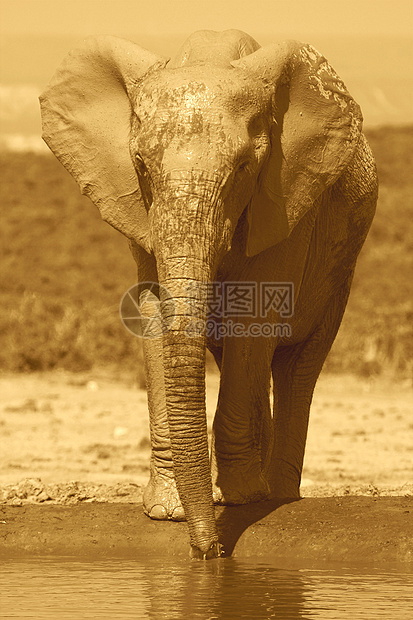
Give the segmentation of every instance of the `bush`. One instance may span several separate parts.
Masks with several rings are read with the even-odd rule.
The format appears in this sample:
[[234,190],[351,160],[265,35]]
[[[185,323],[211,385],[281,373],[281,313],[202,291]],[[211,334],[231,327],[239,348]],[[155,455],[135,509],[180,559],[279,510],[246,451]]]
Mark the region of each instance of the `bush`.
[[142,352],[137,341],[125,330],[120,321],[117,308],[107,308],[103,306],[97,309],[90,304],[58,302],[46,298],[32,292],[25,292],[19,302],[3,314],[0,330],[4,344],[0,354],[0,367],[12,371],[39,371],[58,368],[74,371],[86,371],[96,366],[129,364],[129,371],[142,364]]

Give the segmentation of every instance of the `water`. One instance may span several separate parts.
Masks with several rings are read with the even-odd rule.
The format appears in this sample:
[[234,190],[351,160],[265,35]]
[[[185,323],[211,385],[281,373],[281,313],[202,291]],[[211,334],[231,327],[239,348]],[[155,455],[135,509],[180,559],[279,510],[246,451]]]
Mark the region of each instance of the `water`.
[[281,620],[314,618],[321,619],[411,620],[413,616],[413,572],[339,567],[317,569],[285,570],[263,563],[231,558],[205,562],[175,562],[156,559],[144,562],[115,560],[101,561],[85,561],[61,558],[42,559],[6,560],[1,562],[0,589],[0,618],[70,619],[103,618],[117,619],[122,618],[168,620],[258,619],[277,618]]

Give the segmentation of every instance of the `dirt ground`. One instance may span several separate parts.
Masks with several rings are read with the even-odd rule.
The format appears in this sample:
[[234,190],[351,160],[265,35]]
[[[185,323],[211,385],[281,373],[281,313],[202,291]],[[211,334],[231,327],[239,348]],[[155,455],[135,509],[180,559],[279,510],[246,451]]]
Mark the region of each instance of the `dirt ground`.
[[[142,490],[148,478],[150,450],[146,392],[135,387],[133,378],[118,380],[105,371],[82,376],[55,371],[50,373],[0,376],[0,433],[2,449],[0,479],[0,503],[14,505],[41,503],[74,504],[78,502],[140,502]],[[367,381],[348,376],[322,375],[316,388],[311,414],[301,492],[304,497],[319,497],[356,495],[413,497],[413,444],[412,387],[405,385],[393,385],[383,380]],[[207,403],[209,426],[211,430],[218,389],[218,375],[207,376]]]

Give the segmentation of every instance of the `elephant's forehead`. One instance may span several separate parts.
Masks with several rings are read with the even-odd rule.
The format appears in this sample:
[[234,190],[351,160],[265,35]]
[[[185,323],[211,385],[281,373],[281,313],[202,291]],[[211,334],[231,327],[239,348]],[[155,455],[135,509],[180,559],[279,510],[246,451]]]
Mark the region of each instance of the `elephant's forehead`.
[[137,113],[145,116],[152,117],[161,111],[174,111],[184,114],[189,111],[190,115],[195,111],[202,113],[214,110],[222,109],[228,112],[240,113],[240,111],[256,111],[261,108],[264,101],[262,90],[256,84],[252,85],[234,69],[220,70],[204,75],[198,70],[197,72],[179,69],[175,70],[165,71],[144,82],[137,95]]

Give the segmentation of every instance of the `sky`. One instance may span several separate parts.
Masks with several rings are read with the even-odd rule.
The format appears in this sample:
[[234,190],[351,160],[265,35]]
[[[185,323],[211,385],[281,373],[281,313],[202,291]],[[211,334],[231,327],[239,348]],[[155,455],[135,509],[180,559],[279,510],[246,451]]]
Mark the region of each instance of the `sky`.
[[413,0],[248,0],[169,0],[154,0],[148,3],[137,0],[0,0],[0,34],[79,35],[110,33],[117,35],[129,33],[167,35],[179,33],[187,34],[194,30],[204,28],[221,30],[227,28],[247,29],[254,35],[283,32],[317,34],[412,35],[413,27]]
[[236,28],[248,32],[263,46],[286,37],[312,43],[325,55],[367,112],[365,120],[373,126],[385,122],[413,122],[413,114],[405,93],[413,94],[413,0],[249,0],[153,0],[143,2],[139,0],[0,0],[0,136],[5,133],[40,133],[37,96],[46,86],[63,57],[87,35],[109,34],[129,39],[154,52],[166,56],[173,56],[188,35],[198,29],[222,30]]

